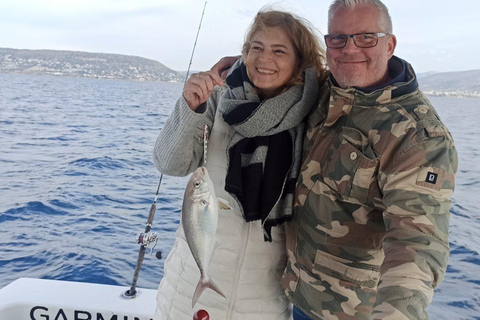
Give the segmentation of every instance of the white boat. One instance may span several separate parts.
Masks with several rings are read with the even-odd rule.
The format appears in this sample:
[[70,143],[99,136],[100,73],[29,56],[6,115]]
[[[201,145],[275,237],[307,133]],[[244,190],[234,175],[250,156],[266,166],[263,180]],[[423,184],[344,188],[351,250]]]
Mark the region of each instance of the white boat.
[[156,304],[156,290],[148,289],[136,289],[137,293],[136,298],[126,298],[122,295],[130,288],[128,287],[67,281],[49,280],[26,278],[21,278],[0,289],[0,320],[153,320]]

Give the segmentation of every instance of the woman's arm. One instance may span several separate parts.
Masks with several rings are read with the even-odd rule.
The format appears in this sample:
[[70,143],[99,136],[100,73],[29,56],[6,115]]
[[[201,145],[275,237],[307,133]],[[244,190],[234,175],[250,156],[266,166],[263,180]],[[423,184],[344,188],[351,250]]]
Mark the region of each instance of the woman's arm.
[[219,98],[221,94],[221,87],[217,87],[210,96],[208,101],[199,106],[195,111],[190,108],[183,96],[178,100],[172,113],[165,123],[155,143],[153,159],[155,165],[159,171],[165,174],[175,176],[185,176],[194,171],[203,162],[203,127],[206,123],[211,129]]

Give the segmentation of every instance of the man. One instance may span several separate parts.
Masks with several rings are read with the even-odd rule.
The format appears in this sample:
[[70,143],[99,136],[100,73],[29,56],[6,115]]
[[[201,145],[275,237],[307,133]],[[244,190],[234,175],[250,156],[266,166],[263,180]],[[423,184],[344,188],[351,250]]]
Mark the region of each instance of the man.
[[308,130],[304,143],[304,163],[297,186],[293,222],[288,233],[287,244],[289,259],[282,281],[286,294],[295,305],[294,319],[428,319],[426,308],[432,301],[433,289],[444,277],[449,253],[448,236],[450,198],[453,191],[457,160],[453,140],[428,100],[419,90],[414,72],[409,64],[393,55],[396,43],[387,9],[380,0],[335,0],[330,7],[328,33],[325,37],[327,48],[327,64],[331,72],[330,78],[321,89],[321,103],[308,119]]
[[[418,89],[418,84],[412,66],[393,55],[396,43],[388,10],[380,0],[335,0],[331,5],[329,12],[328,34],[325,38],[327,49],[327,63],[332,75],[321,88],[321,99],[318,107],[312,112],[307,121],[308,130],[304,142],[304,161],[296,191],[293,219],[288,231],[287,246],[289,259],[282,281],[287,296],[294,305],[294,319],[429,319],[426,309],[433,299],[433,290],[444,277],[449,253],[448,235],[450,199],[454,186],[454,178],[457,167],[457,157],[452,137],[425,96]],[[213,68],[220,69],[225,60]]]

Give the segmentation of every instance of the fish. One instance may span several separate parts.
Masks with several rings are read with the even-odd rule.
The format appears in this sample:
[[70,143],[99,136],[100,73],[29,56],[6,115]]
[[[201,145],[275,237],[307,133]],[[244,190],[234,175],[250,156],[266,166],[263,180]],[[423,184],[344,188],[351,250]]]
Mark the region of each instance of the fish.
[[212,181],[209,176],[207,168],[202,166],[196,169],[190,178],[186,187],[182,207],[182,214],[181,219],[187,242],[193,256],[200,271],[200,277],[192,298],[192,309],[205,289],[210,288],[225,298],[227,298],[219,287],[208,274],[209,263],[213,253],[216,239],[216,232],[218,220],[219,204],[224,209],[231,209],[224,200],[220,200],[216,197]]

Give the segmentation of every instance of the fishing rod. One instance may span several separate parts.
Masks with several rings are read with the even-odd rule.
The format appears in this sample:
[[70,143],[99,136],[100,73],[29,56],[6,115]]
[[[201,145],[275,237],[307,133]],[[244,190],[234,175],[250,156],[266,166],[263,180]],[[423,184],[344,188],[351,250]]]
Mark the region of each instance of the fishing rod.
[[[160,179],[154,199],[150,209],[148,218],[144,233],[139,234],[137,237],[137,242],[140,246],[138,257],[133,279],[132,284],[129,290],[125,291],[122,295],[122,297],[129,299],[135,298],[137,294],[136,287],[141,267],[142,266],[146,250],[149,245],[154,242],[155,243],[151,249],[151,254],[152,254],[158,240],[157,236],[155,232],[150,232],[156,210],[156,205],[161,185],[163,174],[161,174]],[[159,251],[155,254],[158,259],[162,259],[162,253],[163,252]]]
[[[159,182],[152,206],[151,205],[144,233],[139,234],[137,237],[137,242],[140,246],[137,262],[135,269],[134,275],[130,289],[126,291],[121,296],[126,299],[132,299],[136,297],[137,293],[136,287],[141,267],[142,266],[146,250],[151,243],[154,243],[150,253],[153,254],[153,250],[157,244],[158,238],[156,232],[151,232],[151,228],[156,210],[156,204],[160,189],[163,177],[163,173],[161,173]],[[184,85],[185,86],[188,77],[194,54],[197,41],[206,7],[207,1],[205,2],[197,33],[190,60]],[[156,255],[158,259],[162,259],[162,252],[157,250]],[[204,128],[204,140],[208,133],[208,128]],[[205,149],[204,160],[206,163],[206,151]]]
[[190,60],[184,84],[185,85],[188,79],[189,73],[193,58],[199,34],[201,26],[203,19],[204,14],[207,3],[207,1],[205,1],[205,2],[202,14],[197,32],[197,33],[194,44]]

